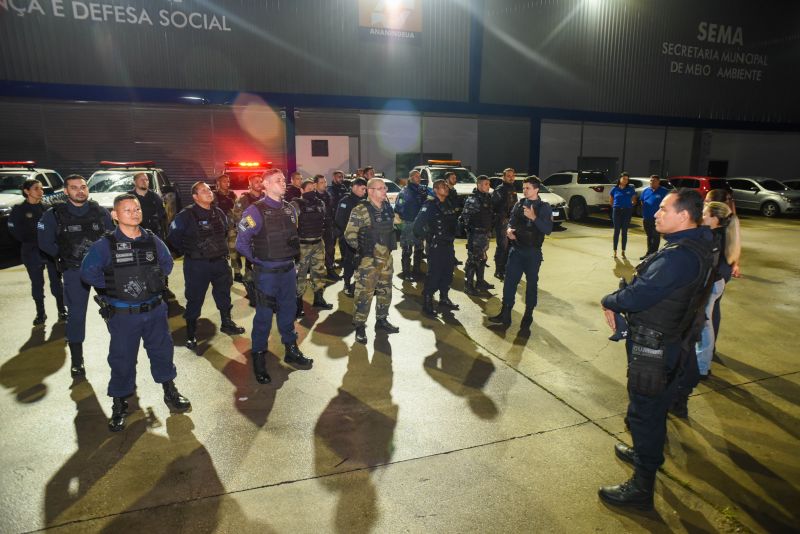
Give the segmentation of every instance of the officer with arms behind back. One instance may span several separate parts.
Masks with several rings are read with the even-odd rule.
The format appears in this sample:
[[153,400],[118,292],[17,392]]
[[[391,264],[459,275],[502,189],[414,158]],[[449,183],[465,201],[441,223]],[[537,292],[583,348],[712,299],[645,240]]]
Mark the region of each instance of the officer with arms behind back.
[[337,207],[334,222],[341,236],[340,243],[342,258],[343,273],[342,277],[344,281],[344,294],[352,298],[354,295],[354,286],[351,280],[357,266],[355,265],[356,257],[356,251],[347,244],[344,234],[352,209],[360,202],[364,199],[367,189],[367,183],[365,179],[361,178],[355,178],[350,191],[342,198]]
[[66,328],[66,337],[71,356],[71,373],[72,377],[85,375],[83,360],[83,342],[85,338],[85,321],[90,289],[81,279],[79,270],[82,261],[90,246],[107,232],[114,229],[113,221],[107,210],[90,200],[86,181],[81,175],[70,175],[65,178],[66,201],[55,205],[44,213],[37,226],[39,247],[49,256],[57,258],[58,266],[63,275],[64,295],[68,313]]
[[[404,279],[413,280],[416,275],[421,275],[421,265],[423,249],[423,240],[414,234],[414,222],[424,203],[430,198],[428,189],[420,184],[421,178],[420,172],[412,169],[409,173],[408,182],[398,196],[395,206],[395,210],[402,220],[402,226],[400,241],[402,249],[401,262],[402,271],[398,276]],[[412,253],[413,255],[413,271],[412,268]]]
[[601,300],[606,320],[613,331],[616,327],[615,314],[626,314],[629,330],[626,346],[628,358],[628,384],[629,403],[627,417],[633,443],[633,448],[620,443],[615,445],[615,453],[622,460],[635,466],[633,478],[619,485],[602,487],[599,491],[600,499],[612,505],[652,509],[656,471],[664,463],[663,449],[665,440],[667,411],[674,397],[687,357],[693,356],[688,349],[702,326],[704,317],[697,318],[709,294],[714,251],[712,234],[707,227],[699,226],[702,222],[703,199],[695,190],[681,189],[666,195],[656,215],[656,227],[668,244],[637,266],[633,280],[614,293],[605,296]]
[[477,178],[477,186],[472,195],[466,199],[461,217],[462,223],[467,235],[467,261],[465,267],[465,294],[475,295],[480,291],[494,289],[493,285],[486,282],[484,273],[487,261],[487,253],[489,246],[489,237],[493,227],[494,215],[491,200],[489,177],[482,175]]
[[57,306],[59,320],[67,320],[67,312],[64,306],[63,286],[60,275],[53,260],[42,253],[38,245],[37,232],[37,225],[45,209],[42,205],[42,200],[44,193],[42,185],[38,180],[30,178],[26,180],[21,187],[25,201],[12,207],[8,222],[9,233],[17,240],[21,242],[21,259],[26,268],[31,284],[32,295],[36,308],[36,315],[33,321],[34,326],[43,325],[46,319],[44,295],[44,269],[47,269],[51,292],[55,298]]
[[222,210],[212,205],[215,196],[208,185],[203,182],[195,182],[191,188],[194,204],[183,209],[173,220],[168,237],[170,244],[184,255],[184,264],[185,296],[187,303],[184,315],[187,326],[187,348],[193,349],[197,348],[196,331],[197,323],[209,284],[212,286],[212,294],[221,316],[220,331],[229,335],[244,334],[245,329],[237,325],[231,318],[232,306],[230,292],[232,284],[231,270],[228,265],[227,220]]
[[393,269],[392,251],[396,249],[396,239],[393,225],[394,213],[386,198],[387,188],[381,178],[371,178],[367,183],[367,199],[362,200],[351,212],[345,232],[345,239],[350,246],[357,251],[357,260],[358,270],[356,276],[353,323],[356,330],[356,341],[365,344],[367,340],[365,329],[365,324],[370,310],[372,298],[376,295],[376,330],[381,329],[389,333],[398,333],[399,329],[388,321],[388,313],[391,302],[392,290],[391,282]]
[[455,263],[454,242],[457,226],[458,212],[448,198],[449,187],[445,180],[436,180],[433,185],[436,198],[426,201],[416,218],[413,225],[414,236],[420,238],[424,235],[428,243],[428,267],[423,294],[424,299],[423,312],[429,316],[436,316],[436,311],[433,306],[434,294],[438,291],[440,295],[439,308],[446,310],[456,310],[460,307],[451,301],[448,295],[450,286],[452,282]]
[[300,242],[297,230],[297,215],[293,206],[282,199],[286,189],[285,177],[279,169],[268,169],[263,175],[266,197],[246,209],[238,229],[237,250],[254,265],[254,287],[250,289],[254,294],[256,302],[256,311],[253,321],[251,352],[256,380],[263,385],[272,381],[266,370],[266,355],[269,332],[271,328],[273,314],[277,315],[277,324],[285,351],[284,361],[297,367],[309,369],[313,363],[313,359],[306,358],[297,345],[297,334],[294,327],[296,308],[296,273],[294,259],[300,252]]
[[82,263],[81,276],[86,283],[94,286],[100,296],[95,298],[101,306],[100,314],[106,321],[110,336],[108,361],[111,368],[108,395],[113,398],[112,415],[108,423],[110,431],[117,432],[124,428],[128,405],[125,399],[134,393],[136,388],[136,367],[140,340],[142,341],[150,361],[151,374],[155,382],[162,384],[165,403],[180,412],[191,408],[190,402],[178,392],[174,382],[177,373],[173,362],[174,348],[168,322],[167,305],[163,300],[162,294],[166,289],[165,281],[173,266],[173,260],[165,243],[152,232],[140,226],[142,219],[142,210],[136,195],[129,193],[116,196],[112,215],[119,227],[92,245]]
[[297,305],[296,317],[303,317],[303,297],[307,284],[307,278],[310,273],[314,294],[313,306],[328,310],[334,307],[325,301],[323,294],[326,274],[324,233],[326,229],[327,219],[326,215],[327,209],[322,199],[318,196],[315,183],[310,180],[305,180],[301,186],[303,192],[301,197],[295,198],[291,203],[295,209],[298,219],[297,230],[300,242],[300,252],[297,267]]
[[540,182],[536,176],[529,176],[523,184],[523,198],[514,205],[511,211],[506,234],[510,247],[503,289],[503,300],[501,312],[497,315],[489,318],[490,322],[502,324],[508,326],[511,322],[511,312],[515,301],[516,289],[524,272],[526,280],[525,311],[521,323],[521,329],[528,329],[532,323],[532,315],[538,299],[538,277],[542,260],[542,246],[545,236],[551,234],[553,226],[551,206],[539,198]]

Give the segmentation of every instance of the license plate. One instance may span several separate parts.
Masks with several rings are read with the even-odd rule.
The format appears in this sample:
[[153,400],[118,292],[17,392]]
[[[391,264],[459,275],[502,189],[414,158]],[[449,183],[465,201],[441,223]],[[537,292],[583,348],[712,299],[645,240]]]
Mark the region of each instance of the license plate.
[[554,217],[556,217],[560,216],[560,211],[556,210],[555,210],[551,212]]

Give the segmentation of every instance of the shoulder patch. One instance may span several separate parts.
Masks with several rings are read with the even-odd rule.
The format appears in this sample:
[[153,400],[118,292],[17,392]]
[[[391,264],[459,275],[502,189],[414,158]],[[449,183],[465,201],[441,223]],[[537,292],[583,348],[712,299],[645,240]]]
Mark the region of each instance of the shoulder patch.
[[252,216],[248,214],[248,215],[244,216],[241,221],[239,225],[240,229],[244,231],[249,230],[247,229],[255,228],[256,224]]
[[41,221],[37,223],[37,229],[40,230],[45,230],[45,226],[43,222],[42,223]]

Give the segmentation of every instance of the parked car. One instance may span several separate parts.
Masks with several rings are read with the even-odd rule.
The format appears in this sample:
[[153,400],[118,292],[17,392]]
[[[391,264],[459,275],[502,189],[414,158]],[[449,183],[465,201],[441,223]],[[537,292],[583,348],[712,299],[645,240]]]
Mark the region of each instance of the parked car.
[[737,209],[759,210],[765,217],[774,217],[781,214],[796,213],[800,212],[800,191],[793,190],[776,179],[761,177],[737,177],[726,180],[732,190],[734,199]]
[[800,178],[792,178],[788,179],[785,179],[779,180],[790,189],[795,190],[800,190]]
[[444,179],[446,172],[455,172],[457,181],[455,186],[456,192],[460,195],[465,196],[470,195],[477,184],[477,178],[470,170],[462,166],[461,161],[457,160],[428,160],[428,165],[423,165],[415,166],[414,169],[420,172],[421,179],[420,183],[428,187],[432,187],[433,182],[439,179]]
[[393,209],[394,207],[398,196],[401,191],[401,187],[393,181],[386,178],[382,178],[387,188],[387,199],[392,207]]
[[570,220],[584,220],[588,214],[594,212],[606,211],[610,210],[609,193],[615,182],[607,176],[605,172],[594,170],[562,170],[549,176],[543,180],[543,184],[551,191],[566,199]]
[[255,175],[260,176],[266,170],[272,168],[272,162],[250,161],[225,161],[223,173],[230,177],[230,190],[234,191],[238,197],[249,189],[249,181],[250,177]]
[[[633,210],[635,215],[641,217],[641,203],[637,201],[640,198],[643,191],[650,186],[649,181],[651,177],[631,177],[629,180],[629,184],[635,187],[637,203]],[[662,178],[660,181],[660,186],[668,190],[672,190],[676,187],[668,180]]]
[[[543,183],[540,188],[539,195],[541,199],[549,204],[552,208],[554,226],[560,226],[567,218],[567,212],[566,201],[559,195],[549,190]],[[529,176],[516,173],[514,185],[518,200],[524,198],[522,193],[524,180]],[[490,178],[490,182],[492,191],[502,183],[502,173],[496,173],[495,177]]]
[[98,164],[103,168],[94,172],[88,180],[90,198],[108,210],[113,209],[113,199],[120,194],[134,189],[133,179],[136,174],[145,173],[149,176],[149,188],[161,196],[167,213],[167,226],[181,208],[180,198],[176,189],[171,183],[162,169],[156,167],[153,161],[116,162],[108,161],[102,161]]
[[37,167],[35,161],[5,161],[0,163],[0,247],[5,248],[15,247],[16,243],[8,232],[7,222],[13,206],[24,202],[21,186],[28,179],[33,178],[42,183],[44,194],[43,203],[48,204],[64,198],[64,182],[59,173],[51,169]]
[[669,180],[675,188],[684,188],[693,189],[699,192],[704,199],[711,189],[730,189],[726,179],[706,176],[670,176]]

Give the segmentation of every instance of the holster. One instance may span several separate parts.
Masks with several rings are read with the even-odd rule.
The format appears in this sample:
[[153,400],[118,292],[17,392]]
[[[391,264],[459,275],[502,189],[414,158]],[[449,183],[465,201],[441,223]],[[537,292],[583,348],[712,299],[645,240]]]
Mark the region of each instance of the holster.
[[278,313],[278,304],[276,298],[272,296],[266,294],[260,290],[258,288],[254,283],[248,290],[249,294],[254,298],[256,306],[264,306],[272,309],[273,313]]
[[103,320],[107,322],[114,316],[115,312],[114,307],[110,305],[98,295],[94,295],[93,299],[97,303],[99,307],[98,311]]
[[659,332],[645,327],[632,325],[629,329],[631,351],[628,369],[628,390],[632,393],[649,397],[653,397],[663,393],[667,385],[666,361],[664,351],[663,335]]

